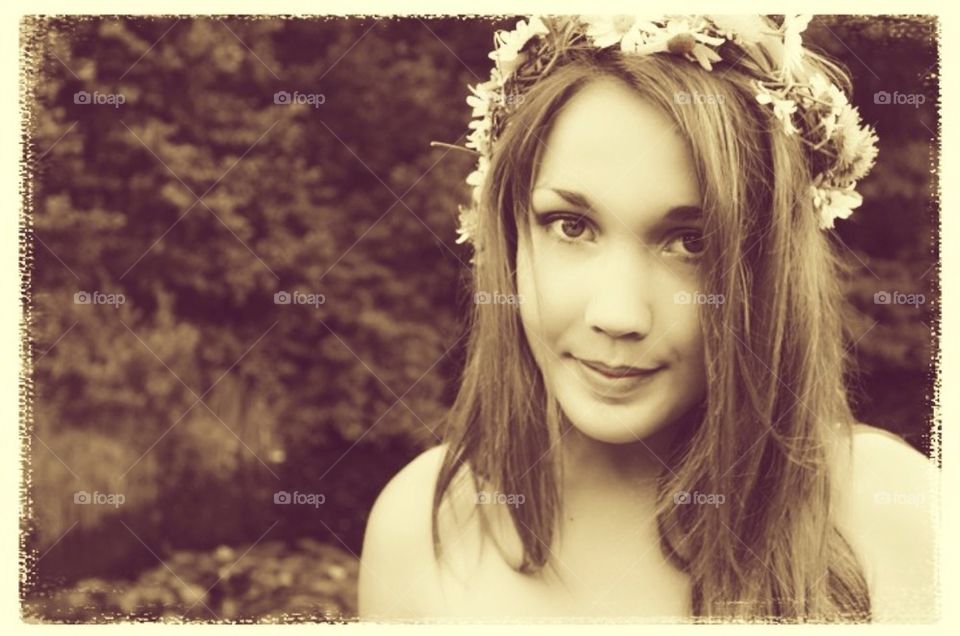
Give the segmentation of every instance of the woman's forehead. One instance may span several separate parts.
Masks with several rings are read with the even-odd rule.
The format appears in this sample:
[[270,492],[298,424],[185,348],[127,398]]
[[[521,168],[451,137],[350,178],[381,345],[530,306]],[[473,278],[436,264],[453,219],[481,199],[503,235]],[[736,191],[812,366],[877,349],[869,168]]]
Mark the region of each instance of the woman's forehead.
[[596,202],[598,207],[609,207],[611,211],[637,208],[638,201],[648,202],[651,208],[661,210],[678,205],[698,205],[700,194],[693,157],[685,140],[667,115],[631,88],[616,81],[596,81],[586,86],[568,102],[557,116],[544,144],[534,187],[535,197],[546,188],[577,192]]

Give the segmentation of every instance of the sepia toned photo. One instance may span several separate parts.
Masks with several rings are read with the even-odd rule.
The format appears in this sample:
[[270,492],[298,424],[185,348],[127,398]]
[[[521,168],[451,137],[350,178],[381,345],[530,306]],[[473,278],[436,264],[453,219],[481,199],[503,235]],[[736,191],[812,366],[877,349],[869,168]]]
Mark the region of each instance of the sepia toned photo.
[[559,10],[537,15],[23,16],[20,23],[21,172],[20,620],[30,623],[612,623],[936,623],[942,616],[940,545],[940,22],[920,15],[573,15]]

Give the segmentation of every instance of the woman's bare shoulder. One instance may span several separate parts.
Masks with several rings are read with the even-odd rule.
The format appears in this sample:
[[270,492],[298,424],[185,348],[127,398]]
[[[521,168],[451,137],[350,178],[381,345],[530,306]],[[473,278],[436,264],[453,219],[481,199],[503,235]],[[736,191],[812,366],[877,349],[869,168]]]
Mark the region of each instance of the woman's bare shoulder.
[[851,438],[850,470],[853,483],[859,487],[859,495],[879,504],[892,503],[914,504],[929,500],[929,490],[938,472],[932,460],[926,457],[898,435],[883,429],[865,424],[859,423],[853,426]]
[[391,618],[416,618],[422,615],[418,594],[434,580],[434,565],[431,524],[431,517],[435,483],[447,446],[438,445],[421,453],[400,470],[385,486],[374,503],[367,522],[361,556],[358,590],[359,614],[363,619]]
[[933,462],[897,435],[873,426],[855,424],[851,431],[849,451],[838,476],[840,497],[837,522],[862,562],[871,592],[872,610],[876,621],[934,621],[936,613],[934,505],[939,473]]
[[418,619],[435,615],[442,595],[441,565],[446,573],[462,575],[475,559],[483,539],[475,503],[476,493],[467,463],[457,470],[441,501],[437,516],[437,530],[442,550],[440,561],[435,556],[433,542],[433,503],[439,473],[449,445],[441,444],[422,452],[397,473],[382,490],[375,502],[368,518],[361,557],[358,587],[360,618]]

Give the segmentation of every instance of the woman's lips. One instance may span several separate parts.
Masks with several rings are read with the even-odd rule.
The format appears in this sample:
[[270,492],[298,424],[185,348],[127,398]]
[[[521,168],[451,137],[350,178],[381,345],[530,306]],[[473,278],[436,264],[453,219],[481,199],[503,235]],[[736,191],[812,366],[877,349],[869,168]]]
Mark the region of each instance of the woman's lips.
[[598,367],[595,362],[589,362],[574,358],[580,376],[586,385],[594,394],[602,399],[624,399],[629,397],[636,391],[656,378],[663,367],[641,369],[630,367],[625,371],[611,373],[608,366]]
[[643,368],[628,366],[612,366],[596,361],[591,361],[578,359],[580,362],[601,374],[614,379],[639,376],[652,374],[657,371],[661,367]]

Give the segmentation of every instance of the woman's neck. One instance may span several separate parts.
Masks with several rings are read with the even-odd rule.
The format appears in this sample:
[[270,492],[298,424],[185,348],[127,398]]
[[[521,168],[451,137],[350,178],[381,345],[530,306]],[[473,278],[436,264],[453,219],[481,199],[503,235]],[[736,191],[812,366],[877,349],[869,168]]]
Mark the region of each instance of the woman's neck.
[[562,488],[565,494],[574,495],[592,492],[635,491],[639,494],[655,493],[657,477],[668,470],[671,446],[678,431],[678,426],[668,426],[650,436],[633,442],[617,444],[598,441],[587,436],[568,423],[568,428],[560,443],[563,466]]

